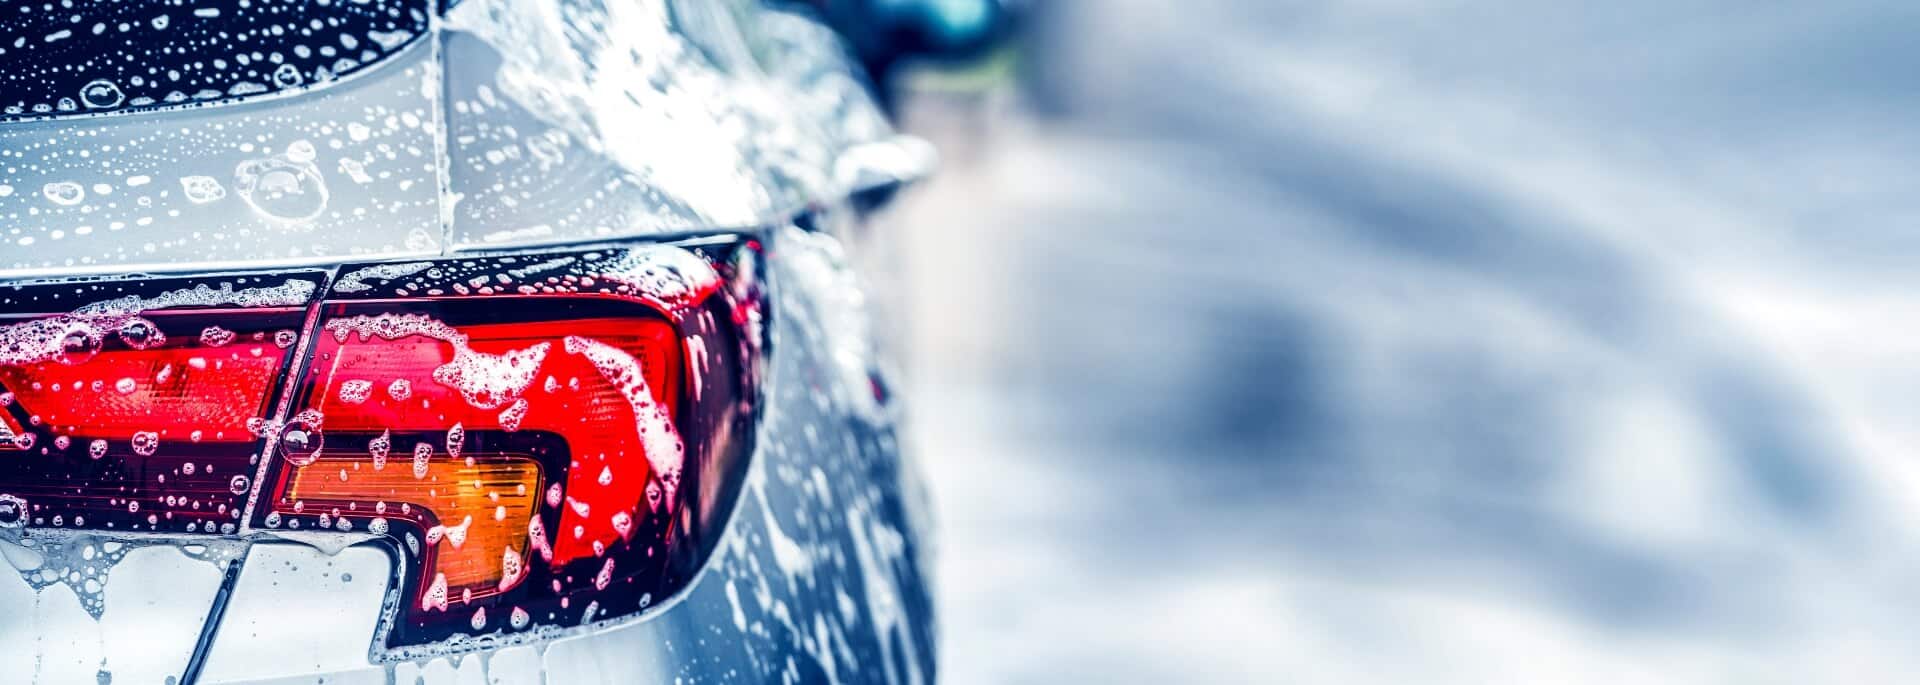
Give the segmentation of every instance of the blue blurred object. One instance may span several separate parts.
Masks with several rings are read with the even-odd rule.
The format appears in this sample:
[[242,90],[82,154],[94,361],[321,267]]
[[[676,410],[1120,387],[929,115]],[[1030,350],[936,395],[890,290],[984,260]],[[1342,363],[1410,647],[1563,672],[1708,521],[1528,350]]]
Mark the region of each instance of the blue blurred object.
[[916,28],[931,46],[949,48],[976,44],[991,36],[1001,6],[994,0],[874,0],[876,16],[892,26]]
[[1017,4],[1001,0],[810,0],[809,4],[820,10],[830,24],[843,35],[885,96],[888,89],[888,75],[897,65],[912,61],[962,62],[979,58],[1006,42],[1018,24]]

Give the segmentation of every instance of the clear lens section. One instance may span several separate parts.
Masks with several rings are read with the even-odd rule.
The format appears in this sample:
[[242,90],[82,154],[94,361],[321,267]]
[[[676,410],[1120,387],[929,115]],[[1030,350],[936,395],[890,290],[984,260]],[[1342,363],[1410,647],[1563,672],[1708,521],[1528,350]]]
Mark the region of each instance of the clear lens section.
[[196,0],[192,3],[125,1],[111,2],[0,2],[0,63],[0,113],[9,118],[94,114],[121,110],[214,103],[317,86],[362,71],[423,35],[428,24],[429,0],[359,0],[332,2],[291,2],[267,0]]

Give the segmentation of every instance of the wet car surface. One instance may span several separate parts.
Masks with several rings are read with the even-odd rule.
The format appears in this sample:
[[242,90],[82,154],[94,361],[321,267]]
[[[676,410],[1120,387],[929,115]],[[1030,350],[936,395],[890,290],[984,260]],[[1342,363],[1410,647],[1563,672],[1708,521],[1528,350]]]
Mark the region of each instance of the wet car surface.
[[67,97],[62,76],[17,92],[0,132],[0,441],[0,554],[12,569],[0,582],[0,659],[23,667],[20,682],[895,682],[932,682],[936,639],[926,568],[925,492],[895,433],[902,413],[839,237],[869,216],[847,199],[924,173],[925,146],[894,134],[828,29],[806,17],[746,3],[512,3],[469,0],[444,11],[419,2],[354,3],[341,20],[242,2],[148,8],[106,5],[23,13],[15,33],[66,23],[82,29],[5,55],[23,70],[86,58],[63,45],[153,47],[142,68],[97,69]]

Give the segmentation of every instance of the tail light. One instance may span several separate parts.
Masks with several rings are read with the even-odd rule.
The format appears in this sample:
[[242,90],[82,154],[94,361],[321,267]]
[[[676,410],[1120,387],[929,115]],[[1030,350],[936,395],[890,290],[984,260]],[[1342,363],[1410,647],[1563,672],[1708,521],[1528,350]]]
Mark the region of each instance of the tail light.
[[236,533],[263,446],[258,433],[289,370],[313,299],[324,281],[320,273],[303,273],[273,279],[241,277],[216,284],[179,280],[14,287],[0,291],[7,310],[0,314],[0,426],[12,437],[0,446],[0,492],[25,504],[18,524],[39,528],[176,533]]
[[[553,633],[553,629],[633,615],[680,588],[710,551],[749,451],[761,345],[755,246],[726,238],[702,244],[342,267],[331,286],[322,273],[222,281],[157,281],[131,285],[27,286],[0,293],[8,317],[0,331],[0,527],[13,509],[28,535],[45,528],[277,537],[386,545],[396,559],[400,577],[375,652],[387,660]],[[109,302],[45,313],[68,300]]]

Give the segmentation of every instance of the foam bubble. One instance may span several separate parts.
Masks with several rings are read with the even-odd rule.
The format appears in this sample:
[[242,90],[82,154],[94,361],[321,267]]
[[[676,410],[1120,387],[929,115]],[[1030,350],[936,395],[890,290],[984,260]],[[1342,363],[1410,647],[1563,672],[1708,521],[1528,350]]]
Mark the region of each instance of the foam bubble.
[[372,382],[365,380],[356,379],[344,381],[339,388],[338,397],[342,403],[353,405],[362,404],[368,400],[372,391]]
[[480,409],[498,409],[520,398],[532,382],[551,347],[551,343],[540,343],[527,348],[496,355],[472,350],[468,345],[468,338],[450,325],[422,314],[382,314],[373,316],[345,317],[329,321],[324,327],[343,343],[349,335],[358,335],[363,341],[375,337],[391,340],[417,335],[448,342],[454,349],[453,359],[432,372],[434,380],[458,391],[469,404]]

